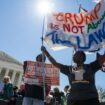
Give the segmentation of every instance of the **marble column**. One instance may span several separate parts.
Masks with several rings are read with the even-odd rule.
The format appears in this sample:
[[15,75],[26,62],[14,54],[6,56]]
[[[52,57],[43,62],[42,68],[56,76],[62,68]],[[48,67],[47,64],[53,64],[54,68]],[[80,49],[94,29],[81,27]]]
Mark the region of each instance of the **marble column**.
[[2,68],[0,68],[0,81],[2,81],[2,77],[1,72],[2,72]]
[[22,78],[23,74],[21,71],[19,74],[18,83],[17,85],[19,88],[22,81]]
[[13,71],[13,74],[11,78],[11,82],[14,83],[15,78],[16,74],[16,71]]
[[8,76],[9,70],[10,69],[6,69],[5,77],[6,76]]
[[0,68],[0,73],[1,75],[2,68]]

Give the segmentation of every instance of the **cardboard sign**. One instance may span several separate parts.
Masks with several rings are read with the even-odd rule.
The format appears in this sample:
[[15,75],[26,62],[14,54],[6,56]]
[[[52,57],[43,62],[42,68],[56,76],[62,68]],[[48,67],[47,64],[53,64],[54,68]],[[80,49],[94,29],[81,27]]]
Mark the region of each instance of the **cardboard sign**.
[[48,14],[46,18],[46,32],[45,41],[49,46],[49,47],[53,49],[61,46],[74,47],[75,47],[76,50],[91,51],[97,50],[98,49],[104,47],[105,43],[105,0],[100,0],[102,1],[97,4],[96,5],[92,11],[83,13],[84,12],[78,13],[65,13],[59,12],[61,13],[56,13]]
[[59,69],[54,66],[51,64],[47,64],[39,62],[30,61],[26,61],[27,65],[25,65],[26,67],[24,77],[24,82],[30,84],[42,85],[43,83],[43,77],[45,77],[45,83],[51,85],[59,85],[59,76],[60,72],[59,74]]

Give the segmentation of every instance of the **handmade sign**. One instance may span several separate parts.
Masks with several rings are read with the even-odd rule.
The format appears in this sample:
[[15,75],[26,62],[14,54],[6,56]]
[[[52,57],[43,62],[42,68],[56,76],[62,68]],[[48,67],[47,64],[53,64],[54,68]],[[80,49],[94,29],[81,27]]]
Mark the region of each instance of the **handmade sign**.
[[105,41],[105,0],[103,0],[97,4],[92,11],[83,13],[84,12],[78,13],[65,13],[59,12],[61,13],[56,13],[48,14],[46,18],[46,25],[45,29],[46,33],[45,39],[44,39],[46,43],[51,47],[49,48],[54,48],[63,46],[70,47],[75,47],[76,50],[91,51],[97,50],[98,49],[104,47]]
[[45,76],[45,84],[54,85],[59,85],[59,69],[54,66],[51,64],[47,64],[39,62],[29,61],[24,61],[27,62],[27,65],[24,66],[26,66],[25,71],[24,78],[24,82],[30,84],[42,85],[43,83],[43,76]]

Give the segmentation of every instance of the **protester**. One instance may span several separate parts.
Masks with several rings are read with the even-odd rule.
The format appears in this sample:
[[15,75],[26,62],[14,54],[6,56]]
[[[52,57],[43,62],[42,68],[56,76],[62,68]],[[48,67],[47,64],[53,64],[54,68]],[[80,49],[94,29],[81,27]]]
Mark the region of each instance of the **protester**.
[[50,91],[48,95],[47,93],[45,104],[43,105],[53,105],[53,95],[50,94]]
[[71,86],[67,85],[64,87],[64,91],[66,94],[66,105],[69,105],[70,103],[71,98],[70,91],[70,87]]
[[21,86],[20,84],[20,89],[18,91],[19,96],[22,100],[25,94],[25,84],[22,80]]
[[71,84],[71,91],[70,89],[71,96],[71,100],[69,104],[70,105],[99,105],[98,94],[95,84],[95,73],[100,69],[102,65],[105,60],[105,53],[104,55],[100,55],[96,60],[88,64],[84,64],[85,60],[86,60],[86,56],[84,52],[82,51],[78,51],[73,55],[73,59],[74,63],[76,63],[77,66],[75,68],[71,65],[69,66],[61,64],[57,62],[56,61],[48,52],[44,46],[43,45],[41,49],[51,62],[54,65],[59,68],[61,72],[68,76],[70,84]]
[[68,85],[67,84],[64,88],[64,92],[66,92],[66,94],[70,92],[70,86]]
[[2,98],[2,94],[4,86],[4,84],[2,80],[0,82],[0,98]]
[[13,94],[13,85],[12,84],[9,76],[5,76],[4,78],[4,82],[3,95],[3,99],[6,100],[7,100],[8,105],[14,105],[13,102],[14,101]]
[[53,105],[64,105],[64,99],[63,98],[65,97],[63,92],[60,91],[58,87],[55,87],[51,93],[50,93],[53,97]]
[[[44,105],[44,91],[43,86],[39,86],[34,84],[25,84],[25,94],[23,100],[23,105]],[[46,60],[45,56],[44,56],[41,54],[36,57],[36,61],[41,62],[42,62],[42,59],[45,63],[45,58]],[[24,68],[25,70],[26,66],[24,63]],[[42,58],[43,56],[43,60]]]
[[13,105],[16,105],[17,101],[19,97],[18,91],[18,87],[16,86],[14,86],[13,89],[14,94],[13,95],[14,100],[13,101]]

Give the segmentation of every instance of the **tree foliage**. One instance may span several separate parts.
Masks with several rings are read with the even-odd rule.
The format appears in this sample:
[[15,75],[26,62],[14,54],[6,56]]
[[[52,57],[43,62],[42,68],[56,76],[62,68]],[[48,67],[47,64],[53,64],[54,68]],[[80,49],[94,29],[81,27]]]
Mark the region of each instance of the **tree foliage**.
[[99,100],[101,102],[105,102],[105,89],[101,88],[101,87],[98,88]]

